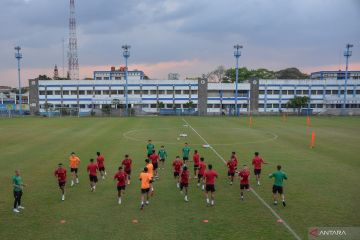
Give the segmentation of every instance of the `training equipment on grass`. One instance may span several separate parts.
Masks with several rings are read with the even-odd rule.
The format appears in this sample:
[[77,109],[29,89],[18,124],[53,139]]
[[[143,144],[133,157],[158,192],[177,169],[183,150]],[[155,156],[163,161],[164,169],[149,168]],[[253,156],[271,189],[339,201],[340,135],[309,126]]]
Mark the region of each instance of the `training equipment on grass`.
[[310,147],[310,148],[314,148],[315,146],[315,133],[313,129],[311,136]]
[[203,148],[210,148],[210,145],[206,144],[205,144],[201,146],[203,146]]
[[184,124],[183,127],[188,127],[188,125],[186,124]]
[[182,133],[178,136],[183,137],[187,137],[187,134],[186,133]]

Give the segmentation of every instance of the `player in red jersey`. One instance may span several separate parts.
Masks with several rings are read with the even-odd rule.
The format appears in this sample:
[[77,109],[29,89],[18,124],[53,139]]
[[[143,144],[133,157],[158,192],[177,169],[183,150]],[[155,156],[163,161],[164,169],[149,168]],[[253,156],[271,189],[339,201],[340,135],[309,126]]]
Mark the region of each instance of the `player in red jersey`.
[[153,165],[154,174],[154,178],[158,179],[159,178],[158,173],[158,164],[159,156],[157,155],[155,150],[152,150],[152,154],[149,157],[149,158],[151,161]]
[[172,165],[174,170],[174,177],[177,183],[177,187],[179,188],[180,186],[179,181],[179,177],[183,163],[178,155],[177,157],[176,155],[176,159],[174,160]]
[[126,174],[127,178],[127,184],[130,184],[131,174],[132,163],[132,159],[131,158],[130,159],[128,153],[127,155],[126,153],[125,158],[122,162],[122,165]]
[[240,189],[241,199],[242,201],[244,199],[243,192],[245,188],[248,192],[250,190],[249,187],[249,180],[250,172],[247,166],[245,164],[242,169],[240,171],[238,175],[240,178]]
[[[208,170],[205,174],[204,179],[205,177],[206,187],[205,191],[206,193],[206,201],[208,205],[211,203],[212,207],[214,205],[215,201],[215,193],[214,195],[215,189],[215,178],[219,177],[218,176],[218,175],[212,168],[212,164],[209,164],[208,166]],[[209,197],[209,191],[210,193],[211,202],[210,202]]]
[[232,160],[235,162],[235,171],[237,169],[238,163],[238,158],[236,154],[237,153],[233,151],[230,158]]
[[197,178],[197,173],[199,169],[200,156],[197,150],[195,150],[193,155],[194,169],[194,178]]
[[104,162],[105,161],[104,156],[102,156],[100,152],[97,152],[97,157],[96,159],[99,171],[102,178],[103,179],[105,179],[106,173]]
[[204,159],[202,156],[200,159],[199,166],[198,177],[198,181],[197,186],[199,187],[201,183],[202,187],[202,191],[206,190],[205,189],[204,181],[204,177],[206,168],[206,163],[205,165]]
[[97,164],[94,163],[94,159],[90,159],[90,162],[87,167],[87,172],[89,173],[90,185],[92,193],[94,191],[95,191],[97,180],[98,182],[97,173],[98,168]]
[[118,172],[117,172],[114,177],[114,181],[117,180],[117,184],[118,198],[118,204],[121,204],[122,202],[122,198],[121,198],[125,191],[126,186],[127,174],[124,172],[122,167],[121,166],[118,168]]
[[62,163],[59,163],[57,168],[54,173],[55,177],[57,177],[58,181],[58,184],[62,194],[62,196],[61,200],[64,201],[65,199],[65,188],[67,172],[65,168],[63,167]]
[[230,185],[234,184],[233,183],[235,172],[236,167],[236,163],[234,159],[234,158],[232,159],[227,162],[228,172],[228,177],[230,181]]
[[266,162],[261,158],[263,157],[260,157],[258,152],[255,152],[255,155],[252,161],[252,165],[254,166],[254,174],[256,177],[257,184],[260,185],[260,178],[262,166],[262,164],[267,164],[267,162]]
[[188,201],[188,192],[189,176],[189,172],[186,166],[183,166],[183,170],[181,171],[180,178],[180,190],[182,194],[183,192],[183,188],[185,191],[185,197],[184,199],[187,203]]

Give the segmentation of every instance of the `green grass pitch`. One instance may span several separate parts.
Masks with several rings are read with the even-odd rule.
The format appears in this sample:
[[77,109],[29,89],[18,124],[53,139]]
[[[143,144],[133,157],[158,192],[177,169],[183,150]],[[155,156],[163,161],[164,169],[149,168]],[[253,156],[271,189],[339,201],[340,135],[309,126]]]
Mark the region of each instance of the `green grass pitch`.
[[[228,182],[226,165],[211,149],[202,147],[203,141],[191,128],[185,127],[182,117],[145,117],[141,118],[44,118],[0,119],[0,239],[49,239],[53,240],[62,239],[199,239],[294,239],[293,235],[252,192],[246,192],[244,202],[239,201],[239,180],[231,187]],[[279,117],[253,117],[253,128],[249,128],[248,117],[232,118],[208,117],[185,117],[186,121],[227,161],[232,151],[236,151],[241,165],[250,163],[253,153],[257,150],[269,164],[264,166],[261,186],[255,186],[254,175],[250,178],[253,188],[290,227],[303,239],[307,239],[309,226],[360,226],[360,193],[359,189],[360,175],[360,117],[312,117],[312,127],[306,127],[306,117],[289,117],[285,122]],[[185,140],[193,150],[197,148],[208,163],[212,163],[219,176],[216,186],[216,206],[207,208],[203,192],[196,185],[190,165],[191,180],[189,188],[189,202],[185,203],[173,179],[171,164],[175,156],[180,154]],[[156,192],[148,207],[140,212],[140,184],[137,177],[144,165],[145,147],[147,139],[153,139],[157,149],[164,143],[169,155],[165,170],[160,170],[160,180],[155,183]],[[68,166],[68,156],[74,150],[81,159],[79,184],[71,188],[69,182],[66,187],[66,201],[60,201],[60,193],[53,172],[59,161]],[[133,159],[133,180],[126,190],[122,205],[117,205],[116,186],[112,178],[123,157],[127,152]],[[86,166],[90,158],[95,157],[96,151],[101,151],[105,156],[108,175],[105,181],[100,180],[95,193],[90,192]],[[267,177],[275,168],[280,163],[289,178],[285,183],[286,207],[272,205],[271,187],[273,182]],[[12,194],[11,177],[15,169],[20,169],[24,180],[29,185],[24,189],[23,204],[27,208],[17,215],[12,212]],[[308,148],[312,129],[316,134],[316,146],[313,150]],[[180,133],[188,133],[187,139],[176,140]],[[61,225],[60,220],[67,220]]]

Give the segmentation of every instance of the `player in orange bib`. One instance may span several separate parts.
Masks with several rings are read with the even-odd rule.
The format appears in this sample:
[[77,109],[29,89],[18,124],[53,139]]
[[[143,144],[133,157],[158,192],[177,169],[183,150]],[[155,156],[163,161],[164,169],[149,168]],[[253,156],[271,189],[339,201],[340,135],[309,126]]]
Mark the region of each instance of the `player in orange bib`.
[[[153,180],[154,174],[154,168],[152,162],[151,163],[150,159],[147,159],[145,160],[146,164],[146,168],[148,169],[148,173],[151,177],[153,183],[154,178]],[[152,195],[154,194],[154,190],[152,182],[150,185],[150,194]]]
[[69,158],[70,168],[70,170],[72,174],[71,186],[73,186],[75,181],[78,185],[79,182],[78,175],[78,167],[80,163],[80,158],[77,156],[76,156],[75,152],[72,152]]
[[[148,171],[148,169],[149,168],[145,167],[143,172],[140,173],[139,179],[141,182],[141,208],[139,209],[143,210],[144,206],[144,204],[148,205],[149,203],[149,194],[151,186],[152,178],[152,177]],[[146,202],[145,199],[145,195],[146,197]]]

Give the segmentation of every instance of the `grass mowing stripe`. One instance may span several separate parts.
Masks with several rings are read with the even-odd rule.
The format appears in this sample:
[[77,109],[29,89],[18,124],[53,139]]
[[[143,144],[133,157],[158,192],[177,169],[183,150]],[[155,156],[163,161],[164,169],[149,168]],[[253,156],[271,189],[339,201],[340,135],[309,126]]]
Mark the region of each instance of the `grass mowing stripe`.
[[[285,220],[280,217],[267,203],[261,198],[253,188],[250,188],[252,193],[258,198],[263,205],[267,207],[274,216],[278,219],[282,220],[282,221],[284,225],[295,238],[295,239],[300,240],[302,240],[301,239],[293,229],[287,224]],[[181,119],[203,140],[205,144],[209,145],[211,150],[226,164],[226,162],[224,158],[206,141],[206,139],[201,136],[184,118]]]

